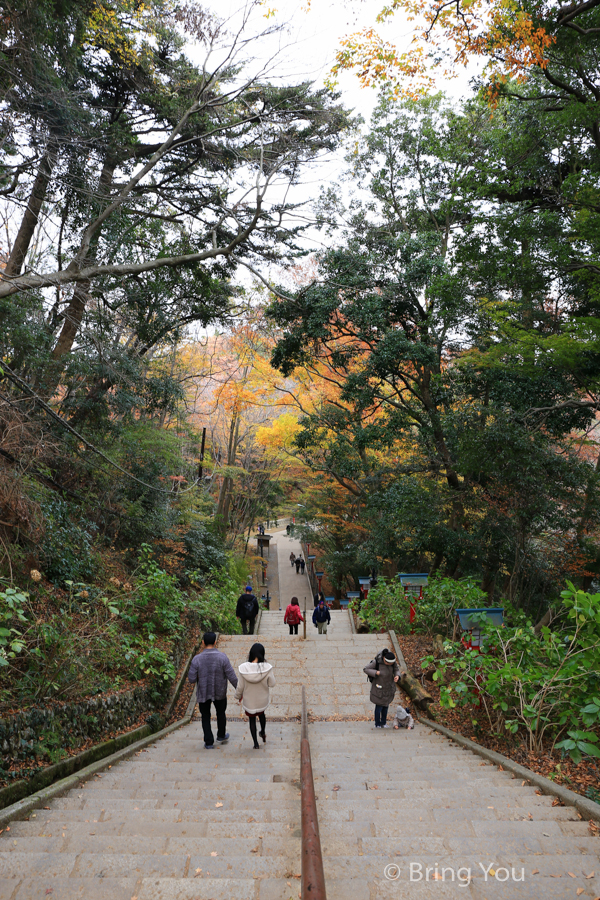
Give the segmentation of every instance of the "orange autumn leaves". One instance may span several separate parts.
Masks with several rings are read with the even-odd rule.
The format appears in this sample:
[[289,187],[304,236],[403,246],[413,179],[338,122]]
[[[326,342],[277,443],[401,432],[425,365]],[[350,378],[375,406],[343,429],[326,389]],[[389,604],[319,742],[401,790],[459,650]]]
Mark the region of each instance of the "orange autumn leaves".
[[392,17],[414,24],[410,48],[403,53],[373,27],[367,27],[344,38],[336,56],[333,72],[354,71],[363,86],[391,85],[396,94],[415,99],[431,91],[444,79],[456,76],[459,69],[475,59],[484,61],[491,92],[497,84],[508,79],[524,80],[533,67],[545,68],[549,51],[555,39],[541,23],[553,16],[549,4],[541,5],[536,9],[535,20],[523,4],[510,0],[496,0],[492,3],[480,0],[393,0],[382,8],[376,20],[378,25],[386,26]]

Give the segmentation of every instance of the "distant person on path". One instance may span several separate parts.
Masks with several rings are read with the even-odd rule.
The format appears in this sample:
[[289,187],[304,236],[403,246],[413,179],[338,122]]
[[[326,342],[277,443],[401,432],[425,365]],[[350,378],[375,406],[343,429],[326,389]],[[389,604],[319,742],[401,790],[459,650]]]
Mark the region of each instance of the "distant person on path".
[[319,601],[318,606],[314,609],[312,619],[313,623],[318,629],[318,634],[327,634],[327,628],[331,621],[330,612],[326,604],[324,599]]
[[300,564],[301,572],[303,575],[305,571],[305,561],[301,556],[300,560]]
[[238,599],[236,607],[236,617],[240,619],[243,634],[254,634],[254,629],[255,621],[259,611],[259,605],[256,596],[253,594],[251,585],[247,585],[243,594]]
[[254,749],[258,749],[256,718],[258,717],[261,728],[260,735],[263,741],[266,742],[266,722],[265,711],[270,702],[270,688],[275,685],[275,680],[272,670],[272,665],[266,662],[264,645],[254,642],[249,653],[248,662],[241,664],[238,669],[239,675],[235,698],[240,702],[249,720],[249,725],[254,745]]
[[371,682],[370,700],[375,706],[375,728],[390,728],[387,724],[387,714],[389,705],[394,699],[396,691],[396,685],[399,680],[401,672],[394,653],[386,648],[373,659],[363,670]]
[[290,524],[287,524],[286,527],[286,533],[289,538],[291,528]]
[[284,617],[284,624],[288,624],[290,635],[294,634],[298,635],[298,627],[299,623],[305,621],[301,611],[298,598],[293,596],[288,606],[287,606]]
[[294,563],[296,568],[296,573],[299,574],[300,570],[301,561],[301,557],[299,556],[295,559]]
[[408,707],[405,708],[398,704],[392,727],[396,730],[401,728],[414,729],[414,721],[412,716]]
[[197,684],[197,700],[201,716],[205,749],[214,748],[214,738],[211,726],[211,703],[214,703],[217,719],[217,742],[224,743],[230,738],[226,730],[227,684],[228,680],[235,688],[239,683],[232,665],[226,654],[216,649],[216,633],[207,631],[203,637],[201,652],[194,657],[191,663],[188,675],[188,681]]
[[296,557],[293,551],[291,551],[289,559],[290,559],[291,565],[293,567],[295,565]]
[[326,599],[324,594],[322,590],[315,594],[314,597],[314,607],[317,607],[320,601],[322,601],[326,604]]

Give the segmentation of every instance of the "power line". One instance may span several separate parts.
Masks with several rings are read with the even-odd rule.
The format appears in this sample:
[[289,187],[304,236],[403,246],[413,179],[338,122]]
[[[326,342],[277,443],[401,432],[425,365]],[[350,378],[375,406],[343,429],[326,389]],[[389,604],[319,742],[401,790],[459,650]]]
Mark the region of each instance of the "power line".
[[[20,389],[26,391],[45,412],[54,420],[71,433],[89,449],[131,480],[157,493],[173,496],[175,492],[158,488],[143,481],[134,476],[92,444],[78,432],[64,419],[59,415],[19,376],[11,370],[9,366],[3,363],[0,367],[0,371]],[[188,492],[198,485],[199,481],[197,480],[187,488],[176,493],[179,495]]]

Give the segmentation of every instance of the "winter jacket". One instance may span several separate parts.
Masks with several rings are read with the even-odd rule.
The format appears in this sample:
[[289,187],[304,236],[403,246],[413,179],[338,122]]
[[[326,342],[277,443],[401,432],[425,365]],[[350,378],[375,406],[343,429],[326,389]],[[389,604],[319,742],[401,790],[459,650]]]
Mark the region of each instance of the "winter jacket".
[[331,618],[329,610],[326,605],[322,607],[318,606],[314,609],[312,620],[315,625],[326,622],[329,624],[331,622]]
[[394,728],[398,727],[411,729],[414,728],[414,721],[412,716],[405,708],[398,704],[393,723]]
[[255,663],[248,662],[240,664],[238,671],[239,678],[235,695],[236,700],[242,699],[242,706],[245,711],[252,714],[264,711],[270,703],[270,688],[275,685],[275,679],[272,672],[273,666],[268,663]]
[[295,604],[289,604],[286,609],[284,617],[284,624],[292,625],[296,625],[305,620],[299,606]]
[[245,592],[238,599],[236,607],[236,617],[242,620],[250,620],[257,617],[259,610],[259,605],[256,596]]
[[376,705],[383,706],[389,706],[394,699],[396,692],[396,684],[394,681],[394,676],[400,677],[401,671],[397,661],[392,665],[385,663],[380,654],[363,669],[366,675],[373,678],[370,694],[370,701]]
[[227,656],[222,652],[213,647],[206,647],[202,652],[194,657],[191,663],[188,675],[188,680],[193,683],[197,683],[197,699],[199,704],[209,700],[217,700],[226,698],[228,681],[236,688],[238,680],[232,665]]

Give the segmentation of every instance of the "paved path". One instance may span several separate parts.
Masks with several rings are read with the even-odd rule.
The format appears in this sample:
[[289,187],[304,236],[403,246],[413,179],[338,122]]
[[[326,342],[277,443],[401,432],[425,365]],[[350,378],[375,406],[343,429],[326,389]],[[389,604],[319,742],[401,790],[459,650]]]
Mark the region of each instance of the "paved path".
[[297,557],[300,553],[304,554],[300,542],[294,537],[289,537],[284,527],[271,532],[273,536],[271,543],[276,547],[278,572],[278,584],[272,590],[273,598],[270,610],[275,611],[279,606],[283,612],[293,596],[297,596],[303,609],[306,600],[307,608],[313,608],[313,599],[311,589],[307,574],[296,573],[296,569],[290,565],[289,555],[292,550]]
[[[246,722],[231,720],[229,744],[204,751],[200,723],[195,722],[57,799],[0,835],[0,900],[298,900],[300,879],[299,724],[302,684],[306,685],[309,711],[315,720],[309,728],[328,900],[574,900],[592,900],[600,895],[599,842],[571,808],[553,807],[551,800],[419,724],[412,732],[374,729],[363,666],[387,641],[386,636],[351,635],[347,612],[333,612],[330,634],[318,637],[311,625],[307,640],[288,635],[281,611],[263,614],[261,636],[278,678],[267,724],[267,743],[254,752]],[[236,664],[246,658],[254,637],[222,637],[220,644]],[[230,702],[229,713],[239,717],[239,708]]]

